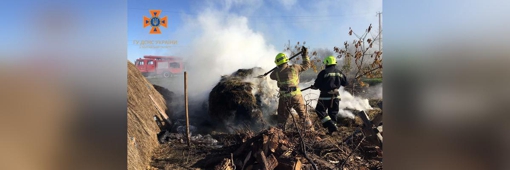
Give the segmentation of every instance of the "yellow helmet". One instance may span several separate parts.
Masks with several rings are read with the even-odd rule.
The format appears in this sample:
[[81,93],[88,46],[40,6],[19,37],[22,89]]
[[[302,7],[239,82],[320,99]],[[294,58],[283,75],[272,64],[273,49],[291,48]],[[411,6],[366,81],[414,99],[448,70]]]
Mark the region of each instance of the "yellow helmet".
[[278,67],[280,65],[288,62],[288,58],[287,57],[284,53],[280,53],[276,55],[275,59],[275,63]]
[[335,65],[337,64],[336,59],[334,56],[329,56],[325,58],[323,62],[324,64],[328,66],[329,65]]

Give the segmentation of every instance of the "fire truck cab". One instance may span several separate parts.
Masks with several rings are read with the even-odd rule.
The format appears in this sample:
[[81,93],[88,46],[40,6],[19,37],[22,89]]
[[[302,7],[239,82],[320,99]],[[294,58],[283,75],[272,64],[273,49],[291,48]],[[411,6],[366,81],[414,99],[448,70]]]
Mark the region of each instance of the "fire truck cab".
[[161,76],[166,78],[174,76],[184,72],[185,68],[184,64],[181,58],[170,56],[157,56],[147,55],[143,57],[145,58],[140,58],[135,61],[135,65],[138,69],[145,77],[156,76]]

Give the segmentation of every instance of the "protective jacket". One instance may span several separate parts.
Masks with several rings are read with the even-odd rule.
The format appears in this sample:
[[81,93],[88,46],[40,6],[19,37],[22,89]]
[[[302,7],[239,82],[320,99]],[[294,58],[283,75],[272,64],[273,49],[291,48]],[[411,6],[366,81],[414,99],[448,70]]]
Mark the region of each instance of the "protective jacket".
[[346,86],[348,83],[345,75],[333,65],[329,65],[331,66],[326,66],[326,68],[319,73],[317,77],[313,86],[321,91],[320,94],[319,100],[330,100],[332,96],[335,96],[339,98],[338,94],[335,94],[331,92],[336,90],[342,86]]
[[308,56],[307,55],[302,57],[303,61],[303,63],[301,64],[297,64],[289,65],[286,63],[279,66],[270,74],[270,78],[277,81],[277,84],[280,89],[280,97],[290,97],[299,94],[301,94],[301,91],[298,86],[299,82],[299,74],[304,71],[310,68],[311,66],[310,61]]

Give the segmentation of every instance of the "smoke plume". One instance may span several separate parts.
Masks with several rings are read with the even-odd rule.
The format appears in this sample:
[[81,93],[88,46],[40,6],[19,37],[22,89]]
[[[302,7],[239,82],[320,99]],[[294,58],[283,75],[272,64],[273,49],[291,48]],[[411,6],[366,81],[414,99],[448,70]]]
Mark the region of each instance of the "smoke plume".
[[335,56],[336,56],[336,55],[332,49],[326,48],[318,48],[311,51],[315,51],[317,54],[317,58],[321,60],[321,61],[325,58],[332,55]]
[[[254,87],[252,91],[253,96],[254,95],[260,95],[261,109],[266,119],[267,117],[271,115],[276,113],[278,105],[278,94],[279,90],[277,86],[277,82],[271,79],[267,76],[263,78],[257,78],[253,77],[251,78],[247,78],[243,81],[252,83]],[[264,74],[263,70],[255,70],[252,74],[252,76],[256,76],[259,75]]]
[[[177,32],[183,36],[187,36],[192,37],[188,47],[183,47],[176,55],[185,58],[187,66],[188,78],[188,90],[190,99],[201,100],[206,100],[210,91],[218,82],[222,75],[228,75],[241,68],[247,68],[260,67],[264,70],[268,71],[275,66],[273,62],[275,56],[278,52],[273,45],[267,43],[262,33],[254,31],[248,27],[248,20],[246,17],[215,10],[205,9],[195,16],[184,19],[184,23]],[[261,98],[267,100],[262,103],[269,103],[264,112],[266,115],[275,111],[277,102],[274,101],[277,92],[276,82],[271,80],[267,77],[263,79],[247,79],[246,81],[252,82],[256,85],[262,86],[265,88],[257,88],[263,90],[262,94],[267,95]],[[342,101],[340,103],[340,108],[350,108],[360,110],[371,109],[368,100],[353,96],[341,88]],[[308,99],[316,100],[319,95],[319,90],[309,90],[303,93],[305,100]],[[345,110],[340,112],[340,116],[353,118],[354,116],[349,111]],[[322,56],[331,55],[331,51],[327,49],[318,50]],[[301,83],[305,88],[312,83]],[[315,101],[311,101],[310,106],[315,107]]]
[[372,99],[383,99],[383,87],[382,83],[380,84],[378,84],[374,86],[371,86],[368,88],[366,97]]
[[222,75],[230,74],[241,68],[247,68],[260,67],[267,71],[274,67],[273,58],[278,52],[274,47],[266,42],[262,34],[254,31],[249,28],[247,18],[233,14],[227,14],[219,11],[207,10],[200,14],[195,18],[188,18],[184,24],[183,29],[192,27],[197,31],[193,33],[197,37],[193,39],[188,47],[182,50],[180,56],[185,56],[187,65],[189,93],[190,97],[196,97],[206,99],[209,92],[220,79]]
[[[339,89],[341,100],[339,105],[340,109],[338,116],[340,117],[344,117],[354,119],[355,115],[350,111],[345,109],[366,110],[372,109],[372,108],[369,103],[368,99],[366,99],[356,96],[354,96],[348,92],[344,90],[344,86]],[[304,99],[307,103],[309,108],[310,107],[315,108],[315,107],[317,103],[317,99],[319,98],[320,92],[319,90],[314,90],[310,89],[303,92],[302,92]],[[311,86],[314,82],[315,80],[312,81],[299,84],[301,88],[305,88]]]

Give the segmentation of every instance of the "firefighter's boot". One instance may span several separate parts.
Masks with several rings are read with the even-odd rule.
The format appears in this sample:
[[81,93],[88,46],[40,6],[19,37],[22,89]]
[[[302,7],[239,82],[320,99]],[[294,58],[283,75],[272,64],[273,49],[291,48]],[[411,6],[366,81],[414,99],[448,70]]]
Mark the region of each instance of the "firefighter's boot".
[[327,116],[321,120],[322,124],[324,128],[327,128],[329,133],[327,134],[332,134],[334,132],[338,131],[338,129],[334,122],[333,122],[329,116]]

